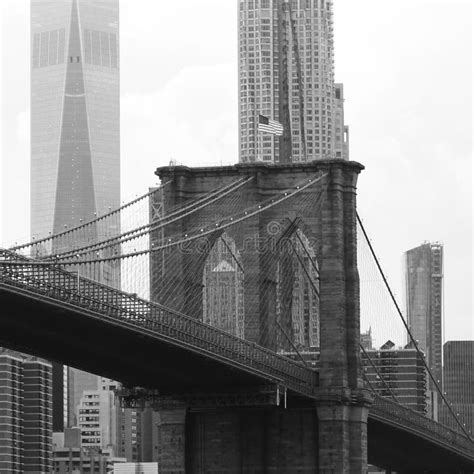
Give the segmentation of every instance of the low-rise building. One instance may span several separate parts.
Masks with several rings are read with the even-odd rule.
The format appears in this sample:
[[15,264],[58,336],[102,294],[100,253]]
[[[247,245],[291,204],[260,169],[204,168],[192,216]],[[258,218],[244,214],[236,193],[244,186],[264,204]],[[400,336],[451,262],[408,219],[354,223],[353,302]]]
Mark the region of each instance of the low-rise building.
[[398,349],[393,342],[388,341],[378,349],[366,349],[361,355],[366,379],[371,388],[379,395],[390,398],[395,397],[399,403],[424,414],[428,414],[427,385],[428,377],[423,354],[410,345]]
[[126,458],[115,457],[112,449],[90,448],[86,448],[81,445],[81,428],[68,428],[62,433],[54,433],[53,442],[53,472],[63,474],[67,473],[86,474],[92,473],[97,474],[106,474],[111,473],[116,463],[126,463]]

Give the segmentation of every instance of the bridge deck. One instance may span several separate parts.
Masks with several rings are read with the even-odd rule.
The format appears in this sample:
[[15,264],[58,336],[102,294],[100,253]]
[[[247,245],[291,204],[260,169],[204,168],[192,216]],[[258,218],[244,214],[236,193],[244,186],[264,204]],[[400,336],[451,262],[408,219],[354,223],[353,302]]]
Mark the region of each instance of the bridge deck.
[[129,330],[134,329],[154,336],[167,345],[171,356],[181,351],[192,352],[202,358],[218,361],[219,365],[231,366],[262,381],[280,383],[290,390],[307,397],[314,397],[314,390],[317,385],[317,372],[302,366],[298,363],[277,354],[265,348],[203,323],[191,317],[137,297],[62,270],[52,266],[26,262],[7,261],[0,263],[0,284],[3,292],[19,295],[24,295],[39,301],[59,304],[70,311],[91,312],[104,321],[113,322]]
[[[101,345],[110,349],[111,343],[123,357],[116,356],[115,367],[120,359],[119,372],[109,373],[111,377],[120,380],[120,372],[132,371],[137,362],[129,358],[140,357],[145,366],[142,372],[136,371],[136,381],[145,376],[150,380],[158,380],[161,388],[166,378],[175,382],[174,389],[185,381],[191,388],[197,377],[210,385],[257,385],[270,382],[280,385],[299,396],[315,399],[317,391],[317,373],[269,350],[203,323],[191,317],[51,266],[20,259],[5,250],[0,257],[0,296],[5,309],[9,300],[17,310],[0,318],[0,344],[28,352],[28,347],[40,355],[61,360],[68,348],[62,331],[61,337],[53,335],[62,324],[71,329],[70,341],[76,341],[69,349],[88,352],[80,356],[98,370],[114,365],[107,350],[100,351]],[[474,443],[465,436],[398,404],[376,396],[369,415],[370,420],[417,436],[461,458],[474,468]],[[40,341],[44,336],[53,342],[48,349]],[[120,381],[134,382],[134,378],[129,376]],[[89,365],[83,370],[93,371]],[[84,337],[88,338],[86,342],[79,340]]]

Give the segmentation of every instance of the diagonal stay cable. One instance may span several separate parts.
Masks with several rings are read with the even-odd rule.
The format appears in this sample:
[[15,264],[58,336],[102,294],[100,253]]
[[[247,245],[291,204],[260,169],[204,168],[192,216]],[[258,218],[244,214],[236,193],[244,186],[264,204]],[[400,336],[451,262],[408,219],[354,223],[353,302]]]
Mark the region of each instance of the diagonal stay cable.
[[315,284],[308,271],[304,263],[301,259],[301,257],[298,253],[292,241],[290,240],[289,240],[292,250],[294,254],[297,258],[310,283],[314,291],[319,298],[319,290],[315,285]]
[[[395,401],[395,402],[400,403],[391,388],[386,382],[385,377],[382,376],[377,368],[373,362],[370,356],[365,349],[361,343],[359,343],[360,347],[368,360],[370,364],[375,371],[376,375],[378,376],[390,393],[390,394]],[[370,382],[367,377],[366,378],[371,386]],[[373,392],[376,393],[376,391]]]
[[[278,240],[276,244],[275,248],[279,248],[280,243],[284,239],[288,239],[296,232],[298,228],[296,224],[297,218],[291,221],[289,225],[282,234]],[[305,367],[309,368],[307,361],[303,357],[291,339],[281,325],[279,321],[275,318],[276,323],[281,332],[296,352],[299,357],[302,361]]]
[[295,234],[300,242],[304,250],[310,261],[313,268],[317,274],[317,280],[318,280],[321,278],[319,277],[320,273],[319,269],[317,266],[314,260],[314,258],[309,252],[306,246],[302,240],[297,231]]
[[11,250],[15,251],[34,246],[45,242],[63,237],[77,231],[85,228],[93,224],[103,220],[114,215],[140,201],[150,196],[158,191],[161,191],[165,186],[169,185],[173,181],[167,181],[160,186],[137,198],[97,218],[74,227],[60,233],[30,242],[17,246],[11,248]]
[[150,224],[147,224],[102,241],[91,244],[90,245],[56,254],[48,258],[52,259],[63,258],[69,258],[72,256],[79,256],[94,251],[104,250],[127,242],[148,234],[153,231],[157,230],[173,223],[215,202],[240,188],[254,178],[250,177],[249,179],[242,179],[216,191],[216,192],[184,207],[183,209],[179,209]]
[[228,244],[225,238],[222,237],[222,241],[224,244],[224,245],[231,255],[233,259],[236,263],[240,270],[242,271],[243,275],[245,275],[245,272],[243,267],[240,261],[238,260],[233,251]]
[[159,246],[152,249],[148,249],[134,252],[124,255],[84,260],[79,261],[75,260],[57,262],[62,265],[72,265],[92,263],[121,259],[149,253],[153,253],[168,249],[188,243],[226,228],[233,226],[267,210],[279,204],[301,192],[313,185],[317,183],[322,179],[327,176],[327,172],[309,180],[307,183],[302,185],[298,185],[294,191],[287,190],[284,194],[277,199],[270,200],[263,204],[258,205],[255,209],[250,208],[236,218],[230,217],[228,221],[224,222],[216,222],[213,228],[208,227],[205,232],[203,227],[200,232],[189,237],[185,233],[185,237],[176,241],[169,241],[164,245]]
[[[392,291],[384,274],[374,250],[359,216],[356,212],[356,217],[370,250],[380,274],[392,300],[399,316],[407,332],[412,343],[420,355],[421,352],[416,341],[412,335],[408,325],[405,320],[396,300]],[[470,440],[474,442],[470,435],[456,416],[448,401],[444,395],[423,356],[422,359],[423,363],[432,381],[441,397],[446,404],[450,412],[456,421],[462,431]]]

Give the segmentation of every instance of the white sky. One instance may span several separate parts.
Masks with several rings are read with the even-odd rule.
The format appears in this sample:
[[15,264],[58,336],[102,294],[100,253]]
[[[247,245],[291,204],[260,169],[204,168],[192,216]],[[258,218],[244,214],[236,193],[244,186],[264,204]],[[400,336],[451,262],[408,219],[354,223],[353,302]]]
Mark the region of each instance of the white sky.
[[[360,177],[358,209],[390,283],[401,301],[401,257],[404,251],[427,241],[439,241],[445,244],[445,340],[474,338],[473,292],[472,109],[472,0],[334,0],[336,81],[344,83],[346,123],[350,125],[350,156],[366,166]],[[121,156],[123,201],[144,193],[157,181],[153,171],[173,159],[185,165],[235,163],[237,159],[237,0],[120,0],[121,79]],[[1,0],[1,141],[0,246],[29,240],[29,0]]]

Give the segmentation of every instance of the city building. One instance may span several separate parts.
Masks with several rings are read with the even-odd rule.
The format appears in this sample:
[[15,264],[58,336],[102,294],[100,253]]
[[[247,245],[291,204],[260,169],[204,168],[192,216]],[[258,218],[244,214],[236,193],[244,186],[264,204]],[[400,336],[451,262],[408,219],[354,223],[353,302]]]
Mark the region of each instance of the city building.
[[339,83],[335,83],[335,110],[334,117],[335,151],[335,157],[338,158],[349,159],[349,127],[345,125],[344,114],[344,97],[343,84]]
[[[318,269],[315,254],[307,237],[299,229],[290,240],[291,244],[287,246],[286,251],[275,268],[275,311],[278,324],[275,333],[275,344],[278,352],[288,352],[296,347],[300,351],[307,351],[319,347],[319,295]],[[209,253],[204,266],[202,291],[203,297],[203,322],[240,337],[245,338],[244,301],[244,267],[234,241],[224,232],[216,242]]]
[[287,352],[295,348],[300,352],[310,352],[319,348],[319,270],[314,250],[310,242],[303,232],[299,228],[287,242],[286,248],[277,264],[276,287],[276,319],[278,323],[277,328],[277,350]]
[[[119,0],[65,0],[57,1],[31,0],[31,233],[34,240],[58,234],[79,225],[120,206],[120,147],[119,54]],[[53,423],[55,431],[61,431],[75,420],[67,420],[75,408],[79,393],[96,382],[98,376],[81,374],[55,363],[53,367]],[[115,222],[106,226],[100,223],[88,227],[83,236],[84,243],[116,235],[121,231],[118,216]],[[67,251],[70,243],[67,236],[38,244],[37,253]],[[111,262],[100,277],[101,282],[118,286],[121,282],[119,265]],[[68,401],[70,394],[74,394],[74,402]],[[85,382],[82,388],[77,380]]]
[[[443,349],[443,358],[444,362],[443,366],[444,386],[445,395],[448,401],[452,403],[452,410],[459,420],[466,428],[469,432],[474,433],[474,341],[470,340],[464,341],[449,341],[444,344]],[[443,404],[440,416],[441,421],[452,428],[459,429],[459,426],[453,417],[452,412]]]
[[41,359],[0,348],[0,472],[17,473],[29,472],[40,473],[49,473],[51,469],[52,406],[51,401],[52,379],[52,369],[51,364]]
[[427,374],[423,359],[424,355],[408,345],[403,348],[396,348],[392,341],[388,341],[378,349],[367,349],[361,355],[366,378],[370,386],[379,395],[390,398],[395,397],[399,403],[424,414],[429,414],[429,409],[427,395]]
[[79,428],[66,428],[64,432],[54,433],[53,440],[53,468],[52,472],[63,474],[68,473],[85,473],[104,474],[113,472],[114,466],[118,463],[125,463],[127,459],[114,456],[110,449],[103,449],[91,450],[81,446],[81,433]]
[[77,410],[77,414],[78,426],[81,431],[81,446],[87,450],[97,451],[103,449],[109,449],[114,454],[118,453],[119,449],[118,444],[117,408],[114,392],[103,387],[102,390],[84,391]]
[[118,450],[117,455],[126,459],[130,462],[139,462],[142,458],[141,448],[142,432],[142,424],[143,412],[130,408],[126,408],[119,406],[117,408],[118,415],[117,419],[118,435],[117,446],[118,444]]
[[112,473],[115,474],[128,474],[132,473],[137,474],[158,474],[158,462],[149,462],[147,463],[119,463],[115,464]]
[[369,327],[368,331],[364,332],[366,333],[361,333],[360,338],[360,342],[363,348],[367,350],[368,349],[373,349],[373,341],[371,327]]
[[28,357],[23,362],[23,424],[24,472],[49,472],[51,464],[52,409],[51,399],[52,389],[52,367],[50,363],[35,357]]
[[[333,0],[239,0],[239,162],[263,161],[272,162],[298,162],[318,159],[339,158],[348,159],[348,127],[344,124],[342,84],[334,84]],[[259,114],[281,123],[284,133],[280,136],[258,131]]]
[[[443,336],[442,332],[443,324],[443,246],[439,243],[425,243],[404,253],[405,293],[404,291],[407,322],[413,337],[417,342],[418,347],[425,352],[428,366],[439,387],[442,388],[442,342]],[[437,392],[434,382],[430,378],[429,389],[433,392]],[[408,337],[407,343],[412,342]]]
[[23,472],[23,453],[22,444],[23,440],[22,431],[22,416],[21,412],[22,398],[22,358],[9,352],[4,349],[0,349],[0,430],[5,435],[0,438],[0,472],[5,472],[18,473]]
[[240,337],[244,337],[244,312],[243,279],[244,274],[239,254],[234,241],[225,232],[216,242],[206,261],[203,273],[203,321],[218,328]]
[[99,390],[100,377],[96,375],[85,372],[78,369],[70,368],[67,372],[67,383],[64,385],[68,387],[67,408],[68,408],[67,421],[68,427],[73,427],[78,425],[77,414],[77,409],[84,391],[89,390]]
[[158,448],[160,441],[160,437],[158,429],[158,426],[160,422],[160,416],[159,411],[151,407],[144,407],[140,412],[140,429],[141,435],[139,447],[139,451],[140,455],[139,462],[154,462],[158,461],[159,454],[158,452]]

